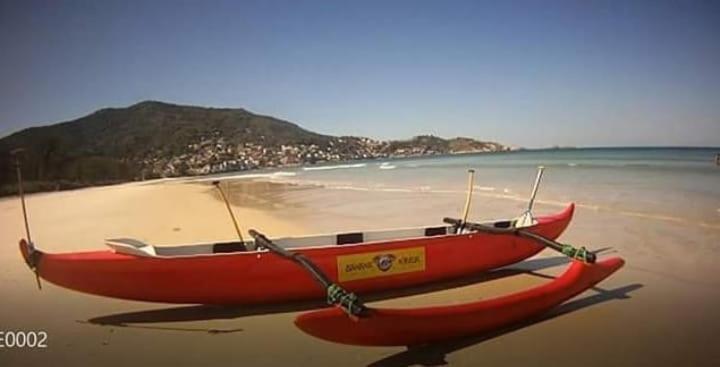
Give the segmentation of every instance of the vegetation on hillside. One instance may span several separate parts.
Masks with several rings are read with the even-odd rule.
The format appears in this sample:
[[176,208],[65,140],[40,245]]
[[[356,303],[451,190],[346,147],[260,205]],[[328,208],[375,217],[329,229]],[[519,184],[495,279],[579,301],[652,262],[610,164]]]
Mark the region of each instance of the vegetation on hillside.
[[496,143],[481,142],[466,138],[444,139],[432,136],[420,136],[407,141],[382,142],[360,137],[335,137],[311,132],[289,122],[239,109],[186,106],[153,101],[146,101],[124,108],[106,108],[75,120],[47,126],[29,128],[0,139],[0,195],[15,193],[14,164],[9,152],[17,148],[24,148],[23,173],[30,191],[42,191],[112,183],[166,176],[190,175],[288,165],[309,164],[326,161],[476,151],[497,151],[507,149]]

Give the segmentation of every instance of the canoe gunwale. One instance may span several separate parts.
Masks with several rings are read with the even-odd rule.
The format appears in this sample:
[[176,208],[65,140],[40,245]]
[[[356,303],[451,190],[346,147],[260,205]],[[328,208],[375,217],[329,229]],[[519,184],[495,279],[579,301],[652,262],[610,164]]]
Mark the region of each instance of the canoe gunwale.
[[[254,241],[221,241],[210,243],[196,243],[161,246],[148,245],[154,248],[154,254],[142,254],[118,251],[116,246],[110,246],[112,250],[105,251],[125,256],[141,258],[166,259],[216,257],[246,255],[260,255],[267,254],[268,250],[258,250],[254,249]],[[359,233],[386,233],[414,230],[423,230],[442,227],[446,228],[446,235],[420,235],[413,237],[384,238],[356,243],[332,244],[327,244],[311,246],[281,246],[297,251],[316,250],[341,247],[348,249],[356,249],[362,246],[371,246],[381,244],[391,244],[397,241],[410,241],[420,239],[432,239],[470,236],[479,232],[451,233],[452,225],[443,224],[439,225],[432,225],[383,229],[364,231]],[[161,253],[170,249],[188,249],[202,247],[211,247],[224,244],[237,244],[252,245],[253,249],[241,251],[221,252],[210,252],[166,255]],[[330,236],[338,236],[352,232],[334,232],[336,233],[315,234],[293,237],[283,237],[271,240],[276,243],[290,242],[294,240],[305,240]],[[53,255],[34,247],[31,251],[25,239],[20,239],[20,247],[27,249],[22,253],[35,253],[38,257],[46,254]],[[538,218],[546,221],[554,217],[559,217],[574,209],[575,205],[571,204],[558,214]],[[497,223],[511,222],[515,219],[484,220],[482,224],[493,226]],[[527,229],[532,230],[542,225],[542,220]],[[29,258],[24,256],[27,263]],[[80,254],[85,251],[75,253]]]

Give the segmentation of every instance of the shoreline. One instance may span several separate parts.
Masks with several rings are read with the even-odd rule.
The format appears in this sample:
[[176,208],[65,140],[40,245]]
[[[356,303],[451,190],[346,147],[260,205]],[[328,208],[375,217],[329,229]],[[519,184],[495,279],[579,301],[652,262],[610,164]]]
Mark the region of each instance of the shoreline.
[[[81,183],[61,180],[57,181],[26,181],[24,186],[31,185],[50,186],[55,185],[59,186],[63,184],[73,186],[66,189],[26,191],[26,195],[38,193],[56,192],[78,190],[88,188],[121,185],[131,183],[136,183],[173,180],[211,179],[216,177],[221,178],[225,175],[235,174],[240,175],[246,174],[251,175],[283,169],[301,169],[307,167],[320,167],[355,163],[372,162],[384,160],[390,161],[410,159],[437,158],[457,156],[495,154],[514,152],[519,150],[507,150],[503,151],[475,151],[437,154],[424,154],[403,156],[368,158],[320,162],[316,163],[302,164],[293,164],[255,168],[247,170],[227,171],[203,174],[161,177],[144,180],[122,180],[94,183]],[[17,193],[9,194],[4,194],[0,190],[0,200],[5,197],[12,197],[17,195]],[[7,184],[2,189],[17,185]],[[12,190],[6,190],[3,192],[12,192]]]
[[[114,182],[102,183],[81,183],[69,182],[65,183],[78,186],[66,189],[54,190],[26,191],[26,195],[38,193],[68,191],[96,187],[113,186],[133,183],[154,182],[168,180],[184,180],[221,178],[232,174],[236,176],[269,174],[275,171],[285,169],[302,169],[308,167],[324,167],[336,165],[369,163],[378,161],[399,162],[406,160],[447,158],[452,157],[475,156],[532,153],[537,153],[599,151],[611,151],[620,149],[631,150],[656,150],[660,149],[667,150],[716,150],[720,151],[720,147],[690,146],[621,146],[615,147],[604,146],[600,147],[568,147],[520,148],[498,151],[480,151],[456,152],[436,154],[424,154],[375,158],[329,161],[307,164],[291,164],[278,166],[257,168],[248,170],[228,171],[204,174],[164,177],[142,180],[122,180]],[[56,185],[58,181],[27,181],[26,185],[38,184],[43,185]],[[12,197],[17,195],[16,190],[6,190],[12,194],[0,195],[0,200],[6,197]],[[712,158],[708,162],[713,163]]]
[[[26,181],[26,195],[31,195],[39,193],[46,193],[79,190],[90,188],[122,185],[135,183],[140,184],[144,183],[151,184],[168,181],[206,181],[215,179],[244,178],[252,178],[266,176],[284,172],[283,169],[306,171],[306,168],[321,170],[325,167],[366,164],[380,161],[397,163],[409,160],[429,160],[433,159],[472,156],[487,156],[513,154],[571,152],[605,151],[610,152],[618,150],[650,151],[655,150],[720,150],[720,147],[655,146],[632,146],[628,147],[570,147],[522,148],[499,151],[478,151],[435,154],[425,154],[376,158],[329,161],[311,164],[294,164],[235,171],[228,171],[204,174],[164,177],[145,180],[123,180],[105,183],[78,183],[68,182],[64,183],[73,186],[66,189],[52,190],[28,190],[27,185],[57,185],[57,181]],[[7,184],[0,188],[0,199],[17,196],[17,188],[15,184]],[[714,154],[705,162],[712,166],[716,166],[714,159]],[[567,163],[572,167],[577,167],[578,163]],[[547,167],[553,165],[545,163]]]

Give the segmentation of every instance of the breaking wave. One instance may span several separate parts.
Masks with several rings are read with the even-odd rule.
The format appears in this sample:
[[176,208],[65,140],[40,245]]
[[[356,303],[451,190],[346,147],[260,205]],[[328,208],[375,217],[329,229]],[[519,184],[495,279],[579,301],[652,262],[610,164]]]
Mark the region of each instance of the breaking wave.
[[238,180],[250,179],[263,178],[269,178],[292,177],[296,176],[296,172],[282,171],[267,173],[241,174],[221,176],[212,176],[200,178],[192,179],[187,179],[187,182],[208,182],[215,181]]
[[479,186],[475,185],[473,186],[474,190],[489,192],[492,192],[496,190],[496,188],[495,187],[483,186]]
[[368,164],[364,163],[358,163],[356,164],[345,164],[328,166],[308,167],[302,167],[303,171],[312,171],[329,170],[342,169],[361,168],[366,166]]

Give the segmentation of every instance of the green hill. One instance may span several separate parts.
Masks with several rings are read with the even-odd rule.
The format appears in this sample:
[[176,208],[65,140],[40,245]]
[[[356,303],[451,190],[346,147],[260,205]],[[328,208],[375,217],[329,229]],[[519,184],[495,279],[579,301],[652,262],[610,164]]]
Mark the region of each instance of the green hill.
[[506,150],[502,145],[465,138],[444,139],[433,136],[419,136],[410,140],[385,142],[359,137],[335,137],[314,133],[289,122],[239,109],[186,106],[153,101],[146,101],[124,108],[105,108],[78,119],[47,126],[29,128],[0,139],[0,195],[12,194],[16,191],[14,165],[10,152],[17,148],[24,148],[23,173],[29,192],[63,189],[159,177],[203,174],[261,168],[357,159]]
[[[180,154],[190,145],[215,136],[223,136],[226,140],[241,144],[251,142],[272,145],[295,143],[327,145],[332,138],[305,130],[292,123],[271,117],[254,114],[243,109],[206,108],[147,101],[124,108],[105,108],[79,119],[48,126],[30,128],[0,139],[0,156],[6,158],[11,150],[20,147],[27,149],[23,171],[28,181],[69,181],[79,183],[94,183],[102,181],[124,181],[138,178],[142,167],[141,161],[150,158]],[[6,173],[12,169],[9,159],[3,159],[0,165],[0,172]],[[2,185],[14,180],[14,174],[2,174]]]

